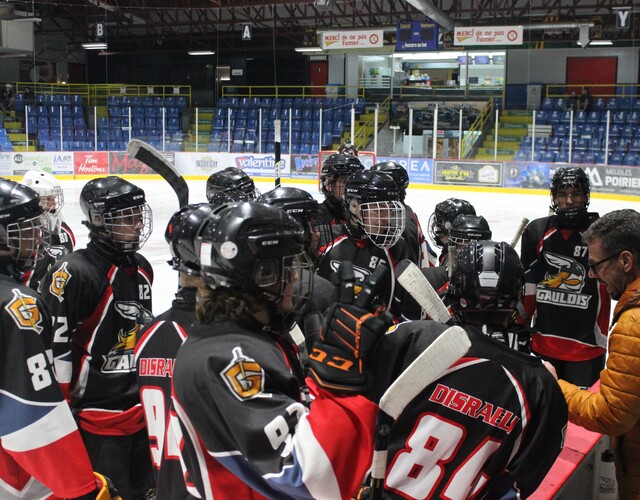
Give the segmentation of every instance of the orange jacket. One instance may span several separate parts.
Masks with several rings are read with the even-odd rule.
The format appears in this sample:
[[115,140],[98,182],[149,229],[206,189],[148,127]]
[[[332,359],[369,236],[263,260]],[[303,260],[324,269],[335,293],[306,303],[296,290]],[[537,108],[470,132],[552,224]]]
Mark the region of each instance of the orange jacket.
[[609,336],[609,353],[605,369],[601,372],[599,392],[593,393],[561,380],[559,382],[568,404],[570,421],[589,430],[613,436],[613,445],[620,496],[620,500],[640,498],[640,277],[629,284],[615,307],[613,321],[614,327]]

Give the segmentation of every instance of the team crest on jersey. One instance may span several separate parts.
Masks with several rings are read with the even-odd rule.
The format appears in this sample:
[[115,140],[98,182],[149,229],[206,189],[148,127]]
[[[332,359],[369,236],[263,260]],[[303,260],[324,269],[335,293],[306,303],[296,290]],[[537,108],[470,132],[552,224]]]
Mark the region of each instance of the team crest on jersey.
[[[356,280],[360,281],[364,281],[371,275],[371,271],[369,269],[360,267],[353,264],[353,269]],[[341,265],[342,261],[334,260],[330,260],[330,266],[333,272],[338,272]]]
[[103,356],[104,360],[101,370],[103,373],[124,372],[131,372],[134,367],[134,351],[137,335],[140,327],[137,323],[131,330],[127,330],[121,329],[118,334],[118,342],[112,347],[107,355]]
[[12,290],[14,296],[10,303],[5,306],[5,309],[16,324],[20,330],[32,330],[39,334],[43,331],[42,323],[43,319],[37,306],[35,297],[23,294],[17,289]]
[[582,309],[588,309],[591,296],[580,293],[585,285],[585,280],[587,273],[583,265],[571,257],[548,252],[544,252],[544,258],[548,265],[558,270],[554,273],[546,273],[545,278],[537,285],[536,298],[537,302],[553,304],[560,306]]
[[233,358],[231,361],[220,374],[225,383],[235,397],[242,401],[252,399],[258,397],[267,397],[270,395],[264,394],[264,372],[260,365],[253,359],[245,356],[240,347],[236,347],[232,350]]
[[63,296],[64,289],[70,280],[72,276],[67,269],[67,264],[65,261],[60,267],[57,271],[53,273],[51,284],[49,289],[50,293],[57,297],[61,303],[64,299],[64,294]]

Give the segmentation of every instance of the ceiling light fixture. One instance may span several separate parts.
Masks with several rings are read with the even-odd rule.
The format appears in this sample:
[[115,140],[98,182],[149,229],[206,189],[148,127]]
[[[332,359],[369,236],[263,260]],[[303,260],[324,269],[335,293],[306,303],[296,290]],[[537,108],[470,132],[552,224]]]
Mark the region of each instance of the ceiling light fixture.
[[319,47],[296,47],[294,50],[297,52],[321,52],[323,49]]
[[613,44],[613,42],[609,40],[595,40],[590,42],[590,45],[595,46],[612,46]]
[[82,47],[86,50],[100,50],[107,49],[108,47],[107,43],[103,42],[91,42],[89,43],[82,43]]
[[188,55],[195,56],[215,55],[215,51],[207,50],[191,50],[193,51],[188,51]]

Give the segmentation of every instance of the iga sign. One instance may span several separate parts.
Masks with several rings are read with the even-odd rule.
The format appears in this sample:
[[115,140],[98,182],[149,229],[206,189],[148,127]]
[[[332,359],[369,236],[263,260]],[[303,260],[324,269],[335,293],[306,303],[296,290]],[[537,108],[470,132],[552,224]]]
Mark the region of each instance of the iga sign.
[[344,31],[338,31],[322,32],[321,48],[326,50],[339,49],[378,48],[383,46],[383,30],[366,30],[350,31],[346,30]]
[[454,35],[454,46],[460,46],[489,45],[523,45],[523,26],[480,26],[478,27],[456,27]]

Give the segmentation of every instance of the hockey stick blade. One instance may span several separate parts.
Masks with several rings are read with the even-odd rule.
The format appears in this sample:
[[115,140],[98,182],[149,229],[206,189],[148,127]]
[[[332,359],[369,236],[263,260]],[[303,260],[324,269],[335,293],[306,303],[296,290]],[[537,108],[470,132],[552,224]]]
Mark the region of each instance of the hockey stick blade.
[[453,364],[468,352],[471,343],[466,332],[460,326],[453,326],[443,332],[413,361],[387,389],[381,398],[379,404],[379,411],[376,423],[376,431],[373,457],[371,471],[371,499],[381,499],[387,463],[388,440],[392,425],[409,403]]
[[281,120],[277,119],[274,122],[274,144],[275,166],[275,187],[277,188],[281,186],[281,170],[282,166],[281,153]]
[[419,269],[416,264],[406,258],[399,263],[396,268],[397,280],[403,287],[414,299],[427,314],[434,320],[443,323],[450,324],[454,321],[447,308],[429,282]]
[[511,247],[515,247],[529,222],[529,221],[530,220],[525,217],[524,216],[510,244]]
[[179,207],[181,208],[188,204],[189,193],[189,189],[185,180],[178,172],[173,164],[168,160],[158,151],[150,145],[138,139],[133,139],[128,143],[127,150],[127,154],[147,165],[153,170],[163,177],[164,180],[168,182],[176,194],[179,202]]

